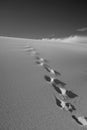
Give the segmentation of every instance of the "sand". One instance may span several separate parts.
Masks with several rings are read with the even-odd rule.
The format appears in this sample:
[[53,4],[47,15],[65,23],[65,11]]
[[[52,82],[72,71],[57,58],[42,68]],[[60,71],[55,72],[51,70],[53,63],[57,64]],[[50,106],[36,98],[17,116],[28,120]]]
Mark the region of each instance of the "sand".
[[59,79],[67,83],[67,88],[68,88],[76,92],[79,96],[79,98],[75,104],[78,109],[78,112],[87,115],[87,60],[87,46],[83,44],[72,44],[60,43],[51,41],[31,40],[25,39],[7,38],[1,37],[0,40],[0,130],[79,130],[80,128],[72,119],[70,114],[61,110],[56,106],[55,101],[53,97],[53,92],[54,92],[50,85],[46,83],[43,77],[46,74],[50,75],[41,67],[35,64],[35,60],[34,56],[29,54],[26,50],[27,50],[25,46],[30,45],[34,48],[39,52],[41,57],[46,58],[49,62],[50,66],[54,68],[59,71],[61,75]]

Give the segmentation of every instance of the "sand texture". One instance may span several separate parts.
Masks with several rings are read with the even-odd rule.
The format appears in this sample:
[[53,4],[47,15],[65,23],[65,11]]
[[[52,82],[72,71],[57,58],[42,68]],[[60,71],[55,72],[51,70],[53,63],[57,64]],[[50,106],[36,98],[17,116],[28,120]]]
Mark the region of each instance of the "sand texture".
[[31,40],[11,38],[0,38],[0,130],[78,130],[82,129],[72,120],[70,113],[64,111],[57,107],[53,96],[54,91],[52,87],[44,80],[44,76],[45,74],[50,75],[44,68],[36,64],[34,55],[27,51],[28,49],[28,45],[33,47],[38,52],[41,57],[47,59],[49,65],[57,70],[62,74],[58,78],[66,83],[67,83],[66,87],[72,90],[79,95],[79,98],[75,100],[75,104],[78,110],[78,112],[87,115],[87,46],[77,44],[77,45],[63,43],[51,42],[36,40]]

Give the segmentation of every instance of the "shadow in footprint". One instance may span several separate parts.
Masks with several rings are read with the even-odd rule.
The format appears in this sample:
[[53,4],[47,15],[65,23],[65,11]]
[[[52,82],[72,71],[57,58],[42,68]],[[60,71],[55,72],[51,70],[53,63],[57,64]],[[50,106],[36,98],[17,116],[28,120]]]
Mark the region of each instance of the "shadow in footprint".
[[70,90],[66,90],[66,95],[71,99],[78,97],[79,97],[79,96]]
[[39,61],[35,61],[36,64],[40,66],[44,66],[44,63]]
[[61,100],[59,100],[54,94],[55,102],[56,100],[56,105],[62,109],[63,109],[63,108]]
[[52,69],[49,65],[45,64],[44,67],[45,70],[51,74],[54,74],[56,76],[60,76],[61,74],[61,73],[57,71]]
[[58,94],[62,95],[62,91],[61,91],[60,87],[58,87],[54,84],[52,84],[53,87]]
[[48,82],[51,82],[51,77],[46,75],[44,75],[44,79]]
[[74,105],[73,105],[70,103],[64,101],[58,98],[54,95],[55,101],[56,101],[56,105],[62,109],[71,113],[72,113],[72,112],[77,110]]
[[61,85],[63,88],[66,84],[66,83],[59,80],[59,79],[53,77],[47,76],[49,75],[44,75],[44,79],[47,81],[49,79],[50,79],[50,83],[52,83],[56,85]]
[[73,104],[66,102],[66,105],[69,110],[69,112],[71,112],[72,114],[72,112],[77,110],[75,106]]
[[79,125],[83,126],[83,125],[78,119],[75,115],[72,115],[72,117]]
[[54,82],[53,80],[54,84],[63,86],[68,85],[66,83],[56,78],[54,78]]
[[34,58],[37,60],[41,62],[48,63],[48,60],[40,57],[38,55]]

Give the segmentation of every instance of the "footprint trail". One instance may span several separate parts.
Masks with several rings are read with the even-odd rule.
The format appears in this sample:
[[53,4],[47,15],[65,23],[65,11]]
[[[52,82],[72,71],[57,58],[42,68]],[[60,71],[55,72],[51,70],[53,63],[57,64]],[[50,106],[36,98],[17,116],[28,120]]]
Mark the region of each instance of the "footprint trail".
[[[87,128],[87,117],[85,116],[78,116],[77,114],[73,114],[73,112],[78,113],[78,110],[75,105],[72,104],[74,103],[68,102],[74,99],[79,97],[79,95],[68,89],[66,89],[67,85],[68,84],[58,79],[57,77],[63,75],[60,72],[55,69],[53,69],[52,66],[51,68],[49,64],[50,64],[48,60],[41,57],[40,58],[40,53],[35,50],[37,49],[34,49],[34,48],[30,46],[26,46],[24,49],[29,55],[34,56],[34,60],[36,64],[37,65],[38,65],[44,68],[44,70],[50,74],[51,76],[52,74],[52,77],[47,75],[44,75],[44,78],[46,82],[50,84],[53,88],[59,95],[57,98],[54,94],[53,92],[53,94],[55,101],[56,105],[62,110],[67,111],[70,113],[71,113],[71,119],[72,119],[84,129],[85,128]],[[60,96],[60,94],[63,98],[61,100]]]

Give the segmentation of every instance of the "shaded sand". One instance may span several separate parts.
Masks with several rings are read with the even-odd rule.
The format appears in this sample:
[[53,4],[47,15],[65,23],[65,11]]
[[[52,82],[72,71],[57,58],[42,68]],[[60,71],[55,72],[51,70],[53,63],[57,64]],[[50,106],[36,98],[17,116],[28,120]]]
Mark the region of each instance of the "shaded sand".
[[49,74],[44,69],[39,66],[35,64],[35,61],[34,56],[29,55],[26,51],[25,46],[30,45],[36,49],[41,55],[41,57],[45,58],[50,61],[49,62],[50,66],[54,68],[60,72],[62,76],[58,79],[62,80],[67,83],[66,87],[74,91],[75,91],[75,93],[79,94],[80,98],[76,104],[79,112],[83,113],[86,117],[87,113],[87,50],[86,45],[72,45],[66,44],[66,45],[55,42],[50,42],[40,41],[20,39],[4,38],[0,38],[0,129],[3,130],[59,130],[79,130],[80,128],[72,119],[69,113],[68,112],[64,112],[57,107],[55,103],[55,101],[53,97],[53,90],[47,82],[45,82],[44,77],[45,74]]

